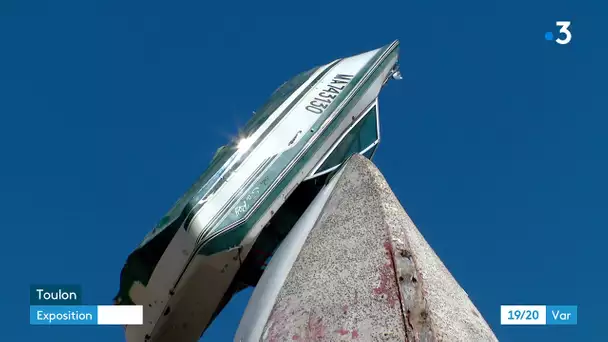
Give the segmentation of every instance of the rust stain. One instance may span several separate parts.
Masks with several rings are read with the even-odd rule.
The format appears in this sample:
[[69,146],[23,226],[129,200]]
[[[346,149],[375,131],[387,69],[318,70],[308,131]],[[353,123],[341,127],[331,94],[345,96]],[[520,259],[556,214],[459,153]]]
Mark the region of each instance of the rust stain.
[[383,295],[387,298],[388,304],[393,308],[399,299],[398,296],[399,296],[397,287],[395,281],[395,270],[393,256],[393,250],[392,245],[389,240],[384,243],[384,247],[388,255],[389,262],[385,264],[380,267],[380,285],[373,290],[376,295]]

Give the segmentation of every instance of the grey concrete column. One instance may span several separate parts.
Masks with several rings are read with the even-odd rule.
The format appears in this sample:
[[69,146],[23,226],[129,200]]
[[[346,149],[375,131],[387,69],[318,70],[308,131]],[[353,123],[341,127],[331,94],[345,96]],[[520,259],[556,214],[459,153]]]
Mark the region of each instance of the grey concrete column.
[[412,222],[378,169],[367,159],[358,156],[351,159],[346,165],[302,247],[284,281],[264,327],[262,341],[337,341],[357,340],[366,341],[497,341],[495,336],[479,312]]

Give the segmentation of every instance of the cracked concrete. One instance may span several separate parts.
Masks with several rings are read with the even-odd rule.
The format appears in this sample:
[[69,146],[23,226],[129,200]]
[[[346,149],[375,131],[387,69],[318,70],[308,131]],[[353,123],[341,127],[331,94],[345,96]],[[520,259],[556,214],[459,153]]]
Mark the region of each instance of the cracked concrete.
[[264,329],[262,341],[459,341],[468,342],[497,340],[490,328],[463,290],[419,232],[395,196],[378,169],[369,160],[357,155],[349,160],[320,217],[307,239],[281,290]]

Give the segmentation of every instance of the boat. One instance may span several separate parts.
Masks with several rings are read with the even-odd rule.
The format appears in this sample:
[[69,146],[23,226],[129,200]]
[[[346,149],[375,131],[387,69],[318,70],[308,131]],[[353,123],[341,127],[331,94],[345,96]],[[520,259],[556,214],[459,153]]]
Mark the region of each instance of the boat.
[[143,324],[125,326],[126,341],[197,341],[234,294],[249,286],[255,286],[263,273],[268,260],[316,196],[328,183],[347,159],[356,153],[372,159],[380,141],[378,95],[388,80],[401,78],[398,66],[399,40],[380,48],[313,68],[292,78],[277,89],[263,106],[257,110],[236,138],[218,149],[209,166],[187,192],[182,196],[129,256],[121,272],[119,290],[114,300],[116,305],[141,305],[143,309]]

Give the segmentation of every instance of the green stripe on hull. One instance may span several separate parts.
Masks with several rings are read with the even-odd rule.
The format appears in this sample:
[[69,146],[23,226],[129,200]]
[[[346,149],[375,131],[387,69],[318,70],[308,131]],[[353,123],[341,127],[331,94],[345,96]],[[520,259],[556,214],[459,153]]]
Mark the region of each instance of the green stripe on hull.
[[[263,200],[253,213],[246,221],[234,228],[220,234],[206,243],[199,249],[198,254],[211,255],[238,246],[247,234],[267,211],[275,200],[301,170],[319,150],[327,140],[329,136],[345,118],[365,93],[378,78],[387,65],[399,51],[394,50],[387,56],[365,82],[360,87],[347,103],[307,150],[282,178],[279,182]],[[313,127],[314,132],[308,131],[299,142],[297,147],[283,153],[262,178],[263,179],[250,188],[260,187],[260,194],[264,194],[270,185],[263,185],[264,179],[276,180],[289,164],[312,138],[338,106],[369,71],[378,60],[387,50],[386,49],[379,51],[352,80],[347,87],[326,110],[324,116],[317,121]],[[219,230],[232,224],[237,221],[233,215],[235,208],[231,208],[231,215],[221,222],[214,230]]]
[[[328,67],[315,77],[314,81],[309,84],[281,113],[255,142],[248,152],[244,155],[239,163],[239,165],[246,159],[272,131],[284,118],[299,101],[324,77],[328,72],[332,70],[339,61],[333,61]],[[202,205],[198,203],[206,194],[214,192],[209,189],[205,189],[203,188],[196,197],[191,200],[186,207],[185,211],[189,212],[184,225],[187,231],[190,229],[190,225],[195,214],[194,213],[199,210]],[[242,189],[239,194],[234,194],[237,198],[244,194],[243,193]],[[217,223],[217,218],[215,218],[211,221]],[[281,103],[277,104],[277,108],[279,107]],[[221,186],[218,182],[217,187]],[[320,67],[316,67],[315,70]],[[236,165],[233,169],[237,167]]]

